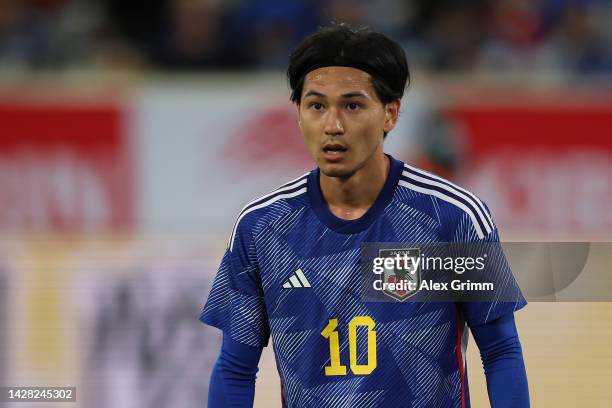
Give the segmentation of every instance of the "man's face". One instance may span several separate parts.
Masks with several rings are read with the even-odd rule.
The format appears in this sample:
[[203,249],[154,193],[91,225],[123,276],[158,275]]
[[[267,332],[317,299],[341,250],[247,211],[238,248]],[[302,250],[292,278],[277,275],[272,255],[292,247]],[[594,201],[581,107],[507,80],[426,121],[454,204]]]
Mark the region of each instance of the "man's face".
[[298,108],[300,126],[307,148],[323,173],[330,177],[349,177],[365,165],[373,158],[382,157],[383,134],[393,129],[395,125],[399,108],[399,99],[384,106],[379,99],[371,83],[369,73],[350,67],[333,66],[316,69],[306,75]]

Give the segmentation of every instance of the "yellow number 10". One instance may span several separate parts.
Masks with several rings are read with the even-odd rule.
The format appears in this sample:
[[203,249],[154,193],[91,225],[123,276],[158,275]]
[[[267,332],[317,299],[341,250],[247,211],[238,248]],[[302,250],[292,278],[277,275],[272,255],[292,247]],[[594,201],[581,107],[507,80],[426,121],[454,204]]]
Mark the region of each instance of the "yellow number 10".
[[[367,316],[355,316],[349,323],[349,341],[350,363],[351,370],[354,374],[361,375],[371,374],[377,365],[376,348],[376,331],[374,331],[375,323],[371,317]],[[324,338],[329,339],[330,351],[330,365],[325,367],[325,375],[329,376],[346,375],[346,366],[341,365],[340,356],[339,335],[337,331],[338,319],[330,319],[327,325],[321,334]],[[367,364],[357,364],[357,327],[362,326],[367,327],[367,335],[368,359]]]

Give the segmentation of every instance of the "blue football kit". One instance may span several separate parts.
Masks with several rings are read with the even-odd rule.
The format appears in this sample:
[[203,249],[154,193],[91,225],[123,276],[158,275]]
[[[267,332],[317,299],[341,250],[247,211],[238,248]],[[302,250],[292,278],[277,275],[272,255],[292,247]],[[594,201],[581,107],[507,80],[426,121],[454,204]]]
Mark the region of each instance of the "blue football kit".
[[511,314],[526,304],[504,258],[492,264],[497,266],[496,275],[506,277],[516,291],[515,300],[471,302],[414,302],[391,298],[383,302],[366,301],[362,296],[362,276],[360,268],[360,252],[364,243],[499,243],[498,233],[487,207],[473,194],[443,179],[389,157],[391,164],[387,179],[377,199],[363,216],[355,220],[344,220],[333,215],[325,203],[319,185],[319,169],[314,170],[249,203],[239,215],[200,319],[205,323],[219,328],[233,341],[256,348],[266,346],[271,335],[278,370],[281,378],[283,406],[289,407],[470,407],[465,354],[468,337],[467,326],[479,326]]

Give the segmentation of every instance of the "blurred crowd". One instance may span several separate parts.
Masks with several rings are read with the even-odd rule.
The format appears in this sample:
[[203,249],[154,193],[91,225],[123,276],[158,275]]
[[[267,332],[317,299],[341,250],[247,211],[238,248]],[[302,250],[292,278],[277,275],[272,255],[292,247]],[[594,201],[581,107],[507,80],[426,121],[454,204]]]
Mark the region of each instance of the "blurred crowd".
[[392,36],[405,47],[410,63],[435,71],[456,72],[479,70],[502,71],[516,69],[554,70],[582,77],[612,74],[612,24],[612,1],[606,0],[265,0],[0,0],[0,69],[47,70],[78,68],[136,68],[169,70],[242,69],[284,69],[290,51],[304,36],[333,21],[361,25],[369,25]]

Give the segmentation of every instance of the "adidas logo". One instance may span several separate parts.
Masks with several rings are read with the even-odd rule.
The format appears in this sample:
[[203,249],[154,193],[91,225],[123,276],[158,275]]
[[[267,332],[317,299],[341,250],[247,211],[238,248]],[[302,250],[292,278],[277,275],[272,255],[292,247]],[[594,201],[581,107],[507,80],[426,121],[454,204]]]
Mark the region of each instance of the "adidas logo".
[[281,286],[286,289],[293,288],[303,288],[301,287],[307,288],[311,287],[311,286],[306,277],[301,269],[299,269],[294,272],[294,274]]

